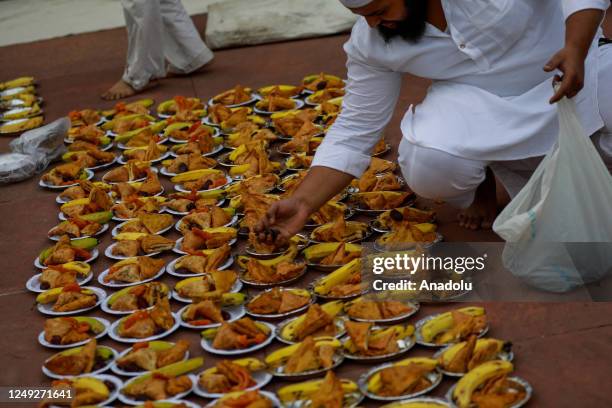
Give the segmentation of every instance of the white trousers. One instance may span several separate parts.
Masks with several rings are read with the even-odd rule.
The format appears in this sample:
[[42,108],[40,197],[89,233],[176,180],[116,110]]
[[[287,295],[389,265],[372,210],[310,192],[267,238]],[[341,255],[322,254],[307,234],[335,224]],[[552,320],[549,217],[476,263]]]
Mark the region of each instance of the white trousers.
[[[476,190],[486,177],[486,168],[490,167],[508,191],[511,196],[515,196],[526,183],[543,157],[534,157],[518,160],[494,162],[468,159],[449,154],[443,151],[411,144],[406,138],[402,138],[399,148],[399,164],[408,186],[417,194],[425,198],[443,200],[458,208],[467,208],[473,202]],[[598,87],[598,96],[600,113],[605,127],[593,135],[591,139],[608,168],[612,173],[612,44],[600,46],[600,53]]]
[[151,79],[165,77],[167,72],[166,61],[168,61],[170,70],[177,73],[189,73],[201,67],[213,58],[213,53],[204,43],[180,0],[121,0],[125,17],[128,35],[128,48],[126,68],[122,79],[137,90],[144,88]]

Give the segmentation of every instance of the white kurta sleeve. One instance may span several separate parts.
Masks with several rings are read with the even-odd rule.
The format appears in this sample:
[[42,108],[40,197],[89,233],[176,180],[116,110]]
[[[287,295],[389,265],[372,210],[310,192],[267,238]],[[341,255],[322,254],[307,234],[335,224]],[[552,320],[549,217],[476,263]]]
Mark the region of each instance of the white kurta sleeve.
[[401,74],[390,70],[369,64],[350,39],[344,47],[348,57],[347,63],[348,79],[341,112],[335,122],[328,131],[317,151],[311,166],[324,166],[350,174],[359,178],[367,168],[371,159],[371,151],[380,138],[382,132],[390,120],[399,95],[401,84]]
[[562,0],[563,13],[566,18],[578,11],[588,9],[594,9],[607,10],[610,6],[610,0]]

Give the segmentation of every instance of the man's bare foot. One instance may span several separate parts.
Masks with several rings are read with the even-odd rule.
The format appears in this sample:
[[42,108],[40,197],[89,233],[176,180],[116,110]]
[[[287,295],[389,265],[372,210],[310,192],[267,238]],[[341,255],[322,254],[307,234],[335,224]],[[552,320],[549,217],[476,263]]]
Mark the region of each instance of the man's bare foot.
[[101,98],[107,100],[116,100],[128,97],[133,95],[138,92],[133,88],[126,82],[121,79],[116,83],[107,91],[101,95]]
[[461,211],[458,216],[459,225],[465,228],[473,230],[481,229],[490,229],[496,216],[497,212],[496,183],[495,177],[490,168],[487,168],[485,180],[481,184],[476,191],[474,200],[471,206],[466,209]]

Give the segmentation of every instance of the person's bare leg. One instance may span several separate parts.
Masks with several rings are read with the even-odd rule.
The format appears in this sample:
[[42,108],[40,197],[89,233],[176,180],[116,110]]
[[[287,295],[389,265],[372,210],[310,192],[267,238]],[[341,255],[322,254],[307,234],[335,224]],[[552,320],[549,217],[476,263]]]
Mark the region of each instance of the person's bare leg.
[[158,85],[159,81],[155,79],[150,81],[144,88],[137,90],[135,89],[129,84],[122,79],[116,83],[107,91],[101,95],[101,98],[107,100],[116,100],[126,98],[145,91],[149,89]]
[[497,210],[497,205],[496,182],[495,177],[491,169],[487,167],[485,180],[478,187],[475,194],[474,200],[470,206],[466,209],[461,211],[458,215],[459,225],[465,228],[473,230],[481,229],[490,229],[496,216]]
[[138,92],[133,88],[126,82],[122,79],[118,80],[111,88],[101,95],[101,98],[107,100],[116,100],[128,97],[133,95]]

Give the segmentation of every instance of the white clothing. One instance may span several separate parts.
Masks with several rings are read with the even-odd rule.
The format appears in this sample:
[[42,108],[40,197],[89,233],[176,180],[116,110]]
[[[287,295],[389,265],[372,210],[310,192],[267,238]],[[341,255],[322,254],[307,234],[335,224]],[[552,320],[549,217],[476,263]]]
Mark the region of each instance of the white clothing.
[[[565,18],[578,10],[593,8],[605,10],[609,5],[609,0],[486,0],[463,1],[441,0],[449,28],[445,33],[428,24],[424,37],[417,43],[411,43],[397,37],[387,44],[377,30],[369,27],[363,17],[358,20],[344,48],[347,54],[348,80],[341,113],[317,150],[312,165],[329,167],[359,177],[369,164],[371,151],[391,118],[399,93],[403,72],[432,79],[433,83],[423,103],[407,111],[401,123],[403,142],[441,151],[461,158],[480,161],[516,160],[546,154],[557,138],[556,107],[547,103],[552,94],[552,73],[543,72],[542,66],[564,45]],[[588,135],[603,127],[598,105],[598,58],[596,38],[587,57],[584,89],[575,97],[579,117]]]
[[189,73],[201,67],[213,58],[213,54],[203,42],[190,17],[184,8],[180,0],[121,0],[124,12],[128,34],[128,51],[126,68],[122,79],[137,90],[144,88],[151,79],[166,77],[166,60],[170,65],[170,70],[177,73]]
[[[399,163],[407,184],[414,192],[423,197],[443,200],[458,208],[467,208],[472,203],[476,189],[484,181],[487,165],[491,168],[511,196],[515,196],[526,183],[543,157],[537,157],[508,161],[498,161],[476,160],[459,157],[440,150],[416,145],[404,138],[399,147]],[[599,107],[605,126],[593,136],[592,140],[608,168],[612,173],[612,122],[612,94],[611,90],[612,78],[612,43],[595,50],[600,54],[599,87],[600,92]]]
[[365,6],[374,1],[372,0],[340,0],[340,1],[345,7],[350,8],[357,8]]

